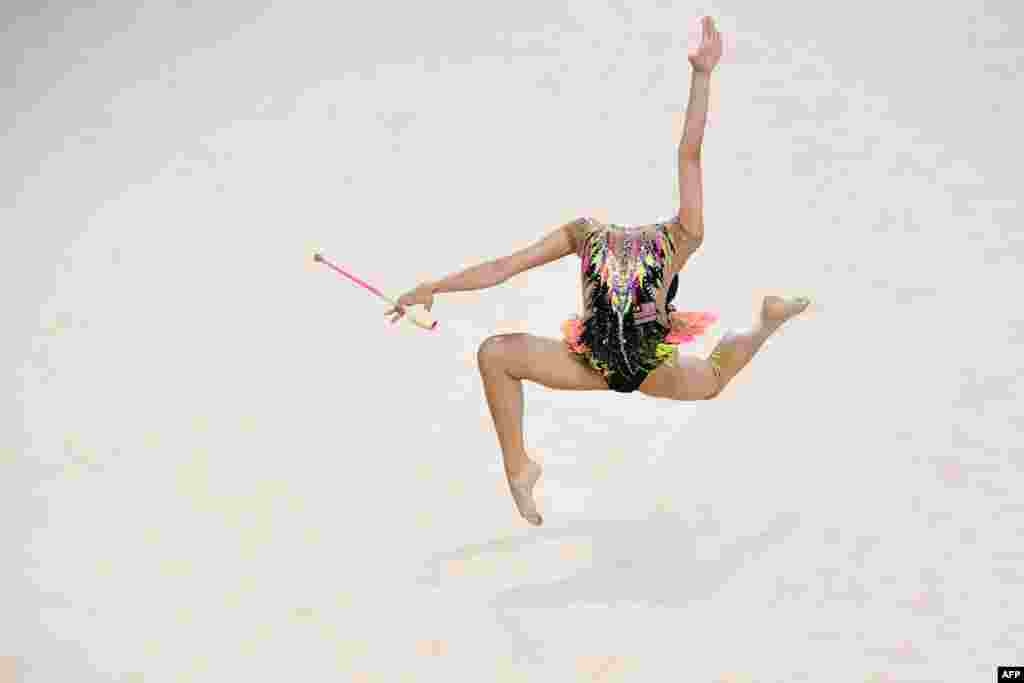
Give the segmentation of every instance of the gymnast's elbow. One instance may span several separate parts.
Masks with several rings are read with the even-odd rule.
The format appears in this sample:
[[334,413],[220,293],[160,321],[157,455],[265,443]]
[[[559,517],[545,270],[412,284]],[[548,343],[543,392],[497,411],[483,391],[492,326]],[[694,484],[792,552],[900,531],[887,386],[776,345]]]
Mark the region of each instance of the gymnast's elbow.
[[517,253],[509,255],[496,259],[488,264],[490,268],[490,274],[496,284],[502,284],[513,278],[517,275],[531,269],[535,265],[525,252],[517,252]]

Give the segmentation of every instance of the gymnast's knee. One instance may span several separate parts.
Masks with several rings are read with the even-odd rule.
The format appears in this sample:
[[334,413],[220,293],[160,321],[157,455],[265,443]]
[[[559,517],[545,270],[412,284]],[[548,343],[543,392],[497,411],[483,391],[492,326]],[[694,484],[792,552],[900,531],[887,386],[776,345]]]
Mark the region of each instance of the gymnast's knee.
[[509,334],[499,334],[488,337],[480,345],[477,354],[477,358],[478,364],[481,369],[498,365],[512,353],[517,343],[517,338],[521,335]]
[[710,401],[715,399],[719,397],[725,386],[717,385],[708,393],[700,400],[706,401]]
[[728,383],[728,379],[723,371],[722,364],[723,360],[721,346],[718,346],[711,354],[707,360],[708,365],[711,369],[712,377],[711,385],[706,395],[703,400],[712,400],[719,397]]
[[701,400],[710,401],[719,397],[726,386],[727,382],[723,380],[720,371],[716,369],[714,379],[705,395]]

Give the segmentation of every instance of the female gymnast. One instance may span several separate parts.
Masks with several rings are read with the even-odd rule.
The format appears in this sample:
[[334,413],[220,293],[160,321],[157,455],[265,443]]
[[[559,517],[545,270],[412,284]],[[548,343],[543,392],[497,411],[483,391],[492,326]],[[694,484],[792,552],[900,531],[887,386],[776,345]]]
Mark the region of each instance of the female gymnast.
[[441,280],[423,283],[404,295],[386,313],[394,324],[404,313],[404,306],[421,305],[430,310],[435,294],[490,288],[520,273],[576,253],[582,261],[583,314],[563,323],[563,341],[522,334],[506,334],[488,337],[479,348],[478,362],[489,408],[495,426],[511,494],[521,516],[533,525],[543,524],[532,494],[542,467],[526,455],[523,438],[523,379],[559,390],[610,390],[623,393],[638,391],[652,397],[685,401],[706,400],[718,396],[776,330],[808,307],[809,299],[767,296],[751,329],[727,332],[707,359],[677,354],[677,346],[698,337],[716,316],[709,313],[677,313],[671,305],[682,267],[701,245],[704,236],[701,155],[711,75],[722,55],[722,39],[711,17],[702,17],[700,42],[688,55],[693,71],[684,127],[678,149],[680,207],[676,215],[664,222],[638,226],[607,225],[592,218],[580,218],[564,225],[521,251],[467,269]]

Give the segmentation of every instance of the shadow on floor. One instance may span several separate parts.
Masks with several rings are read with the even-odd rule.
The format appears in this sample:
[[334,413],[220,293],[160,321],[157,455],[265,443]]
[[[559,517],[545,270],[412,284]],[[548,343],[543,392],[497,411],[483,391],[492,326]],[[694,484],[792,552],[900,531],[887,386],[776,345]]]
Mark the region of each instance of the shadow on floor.
[[541,665],[547,645],[539,635],[529,633],[517,612],[530,609],[555,610],[581,606],[605,607],[680,608],[713,596],[736,575],[788,540],[800,526],[800,515],[795,512],[783,512],[761,524],[755,532],[731,535],[713,520],[705,519],[693,525],[672,514],[657,514],[644,521],[583,521],[556,528],[543,528],[520,537],[499,539],[482,544],[469,545],[432,557],[419,582],[436,588],[458,590],[459,579],[445,575],[449,562],[487,555],[527,556],[538,546],[556,546],[561,543],[588,546],[585,561],[565,562],[574,566],[547,573],[530,571],[517,586],[496,586],[487,603],[509,639],[505,644],[506,651]]

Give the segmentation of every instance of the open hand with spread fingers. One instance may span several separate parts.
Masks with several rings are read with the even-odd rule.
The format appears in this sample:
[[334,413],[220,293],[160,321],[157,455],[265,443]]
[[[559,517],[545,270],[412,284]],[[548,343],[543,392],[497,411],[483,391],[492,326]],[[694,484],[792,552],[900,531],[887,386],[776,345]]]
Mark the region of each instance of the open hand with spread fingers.
[[690,49],[689,54],[689,61],[696,72],[709,73],[714,70],[722,56],[723,50],[722,35],[718,32],[713,19],[709,16],[705,16],[700,19],[701,27],[700,43]]

